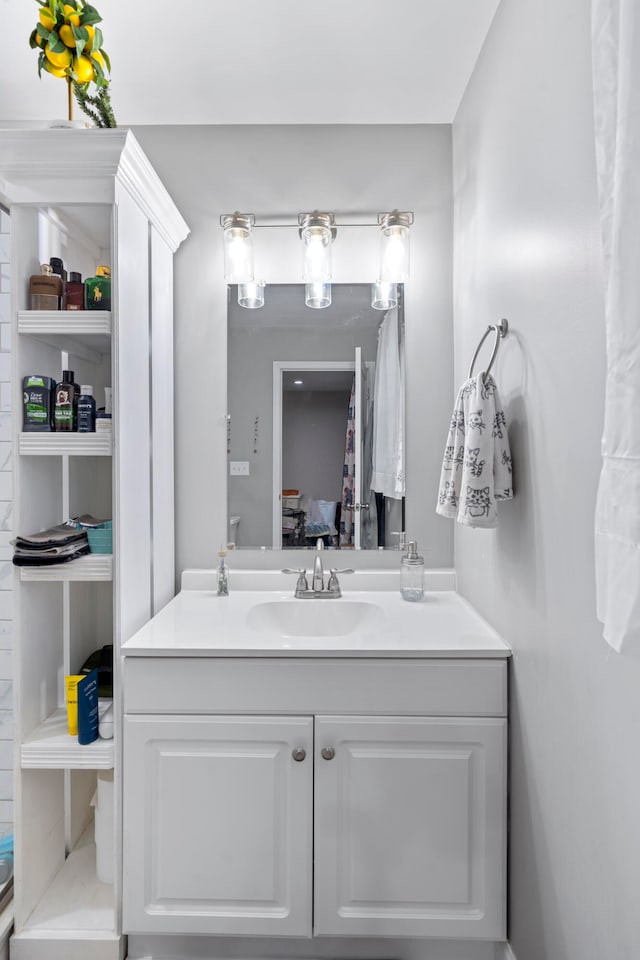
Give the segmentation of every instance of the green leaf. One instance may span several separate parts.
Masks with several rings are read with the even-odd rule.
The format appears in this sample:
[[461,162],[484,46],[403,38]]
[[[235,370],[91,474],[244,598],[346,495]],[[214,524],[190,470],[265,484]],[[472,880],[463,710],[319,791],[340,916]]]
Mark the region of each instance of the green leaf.
[[57,32],[53,31],[49,35],[49,41],[48,41],[51,52],[56,53],[64,53],[67,48],[61,40]]
[[81,25],[92,25],[102,21],[102,18],[95,8],[87,4],[83,9],[80,19]]
[[96,27],[92,46],[95,51],[101,49],[103,42],[103,36],[102,32],[100,28]]
[[46,41],[48,41],[50,33],[40,22],[36,27],[35,31],[40,37]]
[[34,29],[31,34],[29,38],[29,44],[32,49],[36,48],[40,46],[36,43],[37,29]]
[[104,73],[101,64],[96,60],[92,58],[92,64],[96,75],[95,80],[96,85],[100,86],[104,85],[105,79]]
[[88,39],[88,32],[82,27],[76,27],[72,26],[72,30],[76,43],[76,56],[81,56]]
[[101,49],[100,51],[104,59],[109,72],[110,74],[111,72],[111,64],[110,59],[108,55],[104,49]]
[[39,55],[38,60],[38,74],[41,79],[41,75],[44,63],[46,59],[46,58],[43,52],[42,51]]

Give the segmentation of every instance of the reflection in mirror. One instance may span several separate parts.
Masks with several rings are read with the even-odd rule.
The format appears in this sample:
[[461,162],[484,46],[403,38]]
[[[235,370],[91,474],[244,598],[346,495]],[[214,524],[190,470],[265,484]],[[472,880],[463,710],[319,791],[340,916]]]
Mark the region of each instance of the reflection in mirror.
[[237,287],[228,287],[228,428],[227,433],[229,538],[238,548],[313,549],[320,537],[326,547],[345,549],[378,549],[397,546],[404,523],[404,323],[401,288],[398,308],[386,311],[371,309],[371,285],[332,285],[332,306],[319,312],[305,307],[303,285],[268,284],[262,309],[250,310],[237,305]]

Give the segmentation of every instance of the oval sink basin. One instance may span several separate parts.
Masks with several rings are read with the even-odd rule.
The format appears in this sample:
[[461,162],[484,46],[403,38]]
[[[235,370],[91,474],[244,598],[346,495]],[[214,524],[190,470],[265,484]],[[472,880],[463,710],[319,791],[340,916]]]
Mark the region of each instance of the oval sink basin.
[[333,600],[295,600],[277,600],[260,603],[250,609],[247,616],[247,624],[250,628],[259,632],[286,637],[334,637],[347,636],[361,630],[365,630],[380,621],[383,611],[377,604],[364,601],[352,601],[341,598]]

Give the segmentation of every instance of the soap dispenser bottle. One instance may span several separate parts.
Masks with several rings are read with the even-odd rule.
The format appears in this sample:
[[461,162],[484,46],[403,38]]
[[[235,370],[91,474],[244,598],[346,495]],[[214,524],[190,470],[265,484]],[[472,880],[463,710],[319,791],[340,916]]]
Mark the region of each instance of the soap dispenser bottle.
[[408,545],[408,553],[401,558],[401,575],[400,590],[402,598],[409,601],[422,601],[424,594],[424,557],[417,555],[417,541],[410,541]]

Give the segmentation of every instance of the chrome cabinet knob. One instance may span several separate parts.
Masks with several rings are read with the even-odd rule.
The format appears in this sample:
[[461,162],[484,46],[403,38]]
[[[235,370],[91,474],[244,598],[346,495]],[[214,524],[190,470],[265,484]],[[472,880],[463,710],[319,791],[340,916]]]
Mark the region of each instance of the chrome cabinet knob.
[[335,751],[333,747],[325,747],[321,749],[321,755],[324,760],[332,760],[335,756]]
[[294,761],[298,762],[302,762],[306,757],[306,753],[305,749],[301,747],[298,747],[293,749],[292,753],[292,757]]

